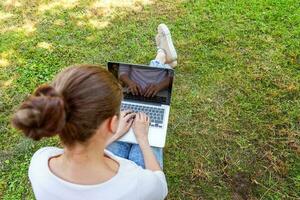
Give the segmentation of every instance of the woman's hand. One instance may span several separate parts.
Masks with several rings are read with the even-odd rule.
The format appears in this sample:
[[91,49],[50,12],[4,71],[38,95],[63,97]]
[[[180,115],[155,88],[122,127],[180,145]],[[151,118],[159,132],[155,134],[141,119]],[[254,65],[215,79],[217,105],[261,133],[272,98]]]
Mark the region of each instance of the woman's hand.
[[130,92],[134,95],[142,95],[142,90],[140,86],[141,85],[139,85],[135,82],[134,81],[130,81],[129,85],[128,83],[128,88]]
[[134,118],[136,114],[137,113],[135,113],[130,110],[125,110],[127,111],[121,111],[120,116],[120,118],[118,128],[116,134],[120,137],[124,135],[126,133],[127,133],[131,126],[134,120]]
[[141,149],[143,156],[145,164],[145,168],[150,170],[153,171],[162,171],[158,162],[150,146],[148,139],[148,133],[150,121],[150,118],[144,113],[137,113],[132,127],[137,140]]
[[150,119],[145,113],[141,113],[141,112],[136,114],[134,122],[132,127],[135,135],[138,142],[138,143],[147,142],[148,142],[148,133],[150,121]]
[[144,94],[145,97],[154,97],[161,89],[159,85],[160,84],[150,84],[146,86]]
[[120,80],[127,85],[128,89],[128,91],[132,93],[134,95],[140,95],[138,94],[142,95],[142,90],[140,85],[133,81],[129,78],[128,74],[125,73],[125,74],[120,75]]

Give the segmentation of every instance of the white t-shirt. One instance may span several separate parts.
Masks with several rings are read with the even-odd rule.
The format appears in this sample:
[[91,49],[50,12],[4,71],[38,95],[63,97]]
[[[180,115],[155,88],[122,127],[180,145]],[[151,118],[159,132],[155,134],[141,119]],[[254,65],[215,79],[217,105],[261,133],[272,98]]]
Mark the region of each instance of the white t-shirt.
[[29,168],[29,178],[31,182],[35,196],[37,200],[128,200],[157,200],[164,199],[168,192],[167,185],[164,173],[161,171],[154,171],[146,170],[138,166],[132,161],[115,156],[109,151],[105,150],[105,154],[119,163],[119,168],[117,174],[107,181],[103,183],[92,185],[81,185],[68,182],[58,177],[51,172],[48,165],[49,158],[63,153],[63,149],[52,147],[45,147],[40,149],[33,155]]

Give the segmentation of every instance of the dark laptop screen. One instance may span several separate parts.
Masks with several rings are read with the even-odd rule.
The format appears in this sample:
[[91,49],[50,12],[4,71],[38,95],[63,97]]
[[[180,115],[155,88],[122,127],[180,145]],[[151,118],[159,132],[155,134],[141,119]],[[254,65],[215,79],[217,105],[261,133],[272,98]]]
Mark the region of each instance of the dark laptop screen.
[[123,95],[125,100],[131,100],[170,105],[172,87],[174,72],[172,68],[164,68],[152,67],[145,65],[137,65],[122,63],[118,63],[108,62],[108,69],[119,81],[123,88]]

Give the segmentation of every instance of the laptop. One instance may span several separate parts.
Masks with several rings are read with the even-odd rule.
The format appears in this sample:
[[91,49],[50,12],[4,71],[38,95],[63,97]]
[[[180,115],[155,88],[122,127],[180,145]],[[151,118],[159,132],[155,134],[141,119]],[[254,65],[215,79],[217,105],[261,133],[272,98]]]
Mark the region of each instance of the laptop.
[[[123,88],[123,99],[121,105],[121,110],[126,110],[130,109],[134,112],[145,112],[150,118],[150,123],[148,136],[150,145],[156,147],[164,147],[166,139],[168,122],[170,110],[171,96],[174,73],[174,71],[171,67],[167,68],[152,67],[147,65],[132,64],[116,62],[108,62],[108,69],[119,81]],[[138,143],[131,127],[130,130],[122,137],[118,140],[121,141],[131,143]],[[148,84],[156,84],[164,82],[161,90],[160,90],[155,94],[149,95],[149,92],[146,93]],[[133,91],[128,88],[128,78],[139,86],[142,93]]]

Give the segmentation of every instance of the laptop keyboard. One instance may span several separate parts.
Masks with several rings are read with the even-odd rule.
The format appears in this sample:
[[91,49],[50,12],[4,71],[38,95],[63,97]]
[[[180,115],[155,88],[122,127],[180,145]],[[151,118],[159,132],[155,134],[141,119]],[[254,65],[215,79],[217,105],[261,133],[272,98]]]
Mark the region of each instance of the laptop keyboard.
[[143,112],[149,116],[150,118],[150,126],[155,127],[162,128],[163,125],[164,109],[148,106],[138,105],[134,104],[122,103],[121,106],[121,111],[126,110],[131,110],[134,112]]

